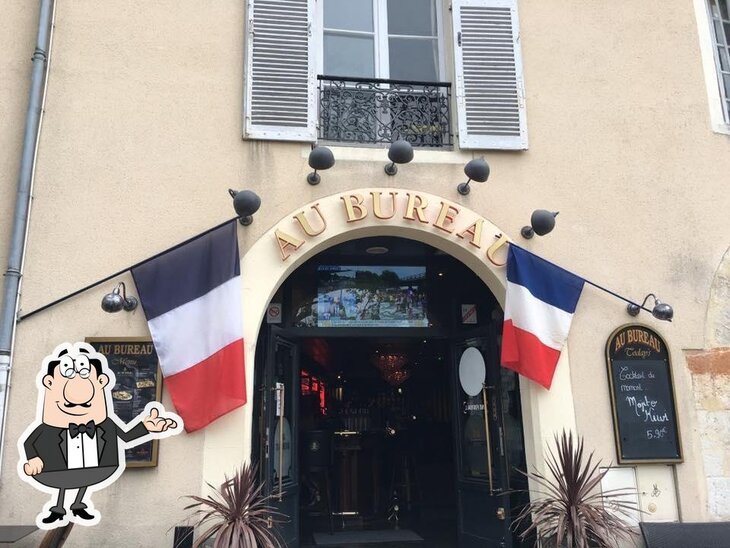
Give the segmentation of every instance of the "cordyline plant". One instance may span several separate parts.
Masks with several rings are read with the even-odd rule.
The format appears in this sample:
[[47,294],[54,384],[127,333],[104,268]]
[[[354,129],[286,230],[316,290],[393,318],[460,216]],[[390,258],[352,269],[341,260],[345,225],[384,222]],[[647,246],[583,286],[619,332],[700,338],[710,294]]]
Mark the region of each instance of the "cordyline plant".
[[527,473],[521,472],[540,487],[534,492],[540,497],[529,503],[521,510],[514,523],[514,527],[527,526],[520,534],[523,539],[532,532],[550,545],[571,548],[586,548],[590,547],[609,548],[617,545],[620,540],[632,540],[636,533],[624,519],[639,511],[636,503],[621,498],[635,493],[629,489],[614,489],[601,492],[599,484],[609,469],[600,470],[600,460],[594,463],[594,452],[584,459],[584,444],[581,436],[575,444],[572,432],[563,431],[561,436],[555,435],[557,455],[549,447],[546,462],[550,474],[544,475],[536,471]]
[[283,546],[273,525],[285,521],[286,516],[274,508],[270,503],[272,497],[263,495],[263,483],[258,482],[258,471],[257,466],[244,463],[231,478],[225,475],[225,481],[216,489],[213,485],[207,484],[213,491],[212,495],[205,497],[189,495],[185,497],[196,501],[184,508],[195,511],[187,519],[196,519],[194,527],[199,530],[203,529],[193,547],[200,548],[210,537],[215,537],[213,548],[282,548]]

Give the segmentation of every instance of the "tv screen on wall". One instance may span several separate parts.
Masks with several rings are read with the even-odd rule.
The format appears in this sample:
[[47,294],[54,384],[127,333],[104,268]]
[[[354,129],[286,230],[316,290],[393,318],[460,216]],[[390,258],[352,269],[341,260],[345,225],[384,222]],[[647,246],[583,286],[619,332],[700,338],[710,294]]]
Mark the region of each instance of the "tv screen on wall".
[[309,324],[319,327],[428,327],[425,285],[426,275],[426,266],[336,266],[320,265],[317,270],[317,297],[310,310]]

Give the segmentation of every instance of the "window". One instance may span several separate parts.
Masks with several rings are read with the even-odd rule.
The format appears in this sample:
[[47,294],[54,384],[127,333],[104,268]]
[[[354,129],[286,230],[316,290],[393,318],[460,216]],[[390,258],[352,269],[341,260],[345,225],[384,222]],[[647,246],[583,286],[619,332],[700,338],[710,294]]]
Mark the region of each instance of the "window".
[[719,89],[721,97],[725,123],[730,123],[730,0],[709,0],[711,21],[713,32],[715,60],[716,64]]
[[436,0],[324,0],[322,4],[323,38],[322,73],[326,75],[386,79],[437,82],[442,71],[439,43],[439,17]]
[[[456,131],[461,149],[491,149],[522,150],[528,147],[517,6],[517,0],[450,0],[450,11],[442,0],[247,0],[247,23],[244,78],[244,138],[314,142],[319,139],[362,144],[386,144],[402,137],[421,147],[450,147]],[[453,83],[446,68],[446,53],[452,53]],[[443,26],[450,24],[453,42],[444,42]],[[458,109],[450,104],[452,86]]]
[[321,74],[319,78],[319,138],[325,141],[366,144],[386,144],[402,138],[419,147],[450,147],[452,143],[450,112],[450,85],[437,85],[442,68],[439,44],[439,19],[436,0],[322,0],[322,35]]

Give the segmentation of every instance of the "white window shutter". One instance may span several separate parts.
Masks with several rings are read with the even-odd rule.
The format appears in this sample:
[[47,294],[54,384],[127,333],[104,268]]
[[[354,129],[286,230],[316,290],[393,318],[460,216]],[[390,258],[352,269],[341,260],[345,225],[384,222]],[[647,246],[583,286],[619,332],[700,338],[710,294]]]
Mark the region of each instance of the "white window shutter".
[[245,63],[244,138],[301,141],[316,141],[316,97],[315,54],[313,43],[314,0],[247,0],[247,18]]
[[462,149],[498,149],[519,150],[528,148],[523,76],[517,4],[517,0],[453,0],[452,7],[459,144]]

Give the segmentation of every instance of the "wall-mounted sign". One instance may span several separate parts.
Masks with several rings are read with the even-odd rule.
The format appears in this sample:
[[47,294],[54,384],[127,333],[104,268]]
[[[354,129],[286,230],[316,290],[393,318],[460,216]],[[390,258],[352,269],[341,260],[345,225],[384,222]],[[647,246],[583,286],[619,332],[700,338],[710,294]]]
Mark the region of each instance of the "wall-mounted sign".
[[[482,234],[488,232],[485,228],[486,220],[480,217],[462,214],[462,208],[456,204],[442,198],[408,190],[375,189],[365,193],[357,192],[349,192],[339,196],[346,222],[353,225],[375,219],[377,223],[404,222],[411,226],[426,230],[435,229],[441,233],[453,235],[455,240],[481,250],[486,243],[485,257],[496,266],[504,266],[506,262],[496,258],[497,251],[508,243],[508,238],[502,234],[494,235],[495,241],[483,242]],[[311,239],[318,237],[328,229],[327,216],[331,209],[325,201],[320,208],[321,203],[315,203],[294,215],[291,219],[279,225],[274,232],[274,238],[283,262]]]
[[476,304],[461,304],[461,312],[462,324],[478,324],[477,315],[477,311]]
[[666,462],[682,462],[680,438],[669,353],[664,340],[654,331],[644,326],[633,324],[618,328],[608,339],[606,351],[618,463]]
[[[111,390],[114,411],[121,420],[127,423],[144,411],[147,403],[161,400],[162,380],[158,359],[153,342],[148,338],[86,338],[87,342],[107,358],[109,368],[114,372],[116,379],[115,387]],[[125,451],[127,468],[134,467],[157,467],[159,440],[152,440]]]
[[281,303],[270,303],[267,309],[266,315],[266,319],[267,323],[272,324],[278,324],[282,323],[282,307]]

